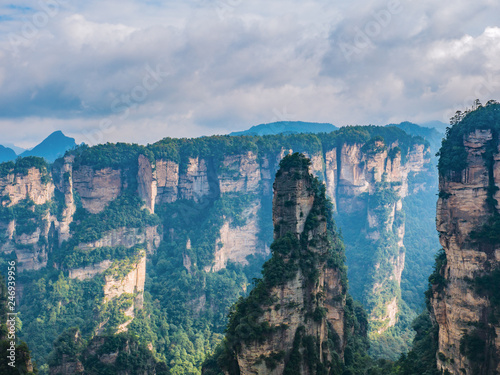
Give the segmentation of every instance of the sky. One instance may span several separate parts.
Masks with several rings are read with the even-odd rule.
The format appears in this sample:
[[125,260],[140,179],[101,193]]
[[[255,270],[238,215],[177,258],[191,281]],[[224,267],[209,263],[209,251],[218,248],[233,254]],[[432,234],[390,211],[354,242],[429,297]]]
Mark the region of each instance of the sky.
[[500,2],[493,0],[464,1],[392,0],[309,1],[281,0],[163,0],[19,0],[15,2],[0,0],[0,144],[10,143],[31,148],[56,129],[87,144],[122,141],[148,144],[166,137],[191,137],[227,133],[274,121],[301,121],[328,122],[338,126],[361,124],[383,124],[409,121],[420,123],[436,120],[446,122],[455,111],[470,106],[473,100],[500,99]]

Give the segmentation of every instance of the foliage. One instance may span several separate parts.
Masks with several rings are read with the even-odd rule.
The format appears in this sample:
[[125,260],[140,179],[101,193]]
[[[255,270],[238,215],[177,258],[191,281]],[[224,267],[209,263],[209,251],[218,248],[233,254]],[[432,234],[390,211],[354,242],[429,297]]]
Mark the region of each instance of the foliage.
[[432,273],[429,277],[429,283],[434,286],[434,289],[438,291],[442,291],[445,286],[446,286],[447,282],[446,278],[444,276],[444,268],[447,263],[447,258],[444,249],[440,249],[435,256],[435,262],[434,269]]
[[485,107],[480,107],[475,110],[468,113],[463,119],[446,130],[446,137],[443,139],[441,148],[438,154],[440,156],[438,166],[439,173],[443,176],[448,175],[453,179],[460,178],[462,171],[467,167],[467,154],[464,144],[464,140],[467,135],[477,130],[491,130],[494,141],[498,138],[498,131],[500,128],[500,104],[493,104]]
[[[73,362],[80,361],[85,369],[85,374],[94,375],[109,375],[126,372],[132,375],[136,375],[148,373],[152,373],[160,375],[169,375],[170,373],[165,363],[157,360],[147,347],[141,344],[136,337],[127,333],[123,333],[116,335],[102,335],[94,337],[89,343],[81,338],[81,334],[77,328],[70,328],[60,335],[54,344],[54,351],[51,355],[51,367],[56,366],[60,363],[64,354],[66,362]],[[102,359],[115,357],[114,360],[106,361]]]
[[123,227],[130,228],[142,228],[159,225],[160,223],[158,216],[149,213],[147,209],[142,208],[142,202],[139,197],[124,194],[109,203],[102,212],[96,214],[92,214],[82,208],[78,209],[74,216],[74,221],[71,225],[71,229],[75,234],[73,237],[73,242],[82,243],[87,243],[100,239],[103,233],[110,230]]
[[401,287],[403,300],[408,305],[410,309],[419,314],[422,310],[424,306],[424,294],[428,286],[427,280],[421,275],[429,275],[432,271],[434,260],[435,250],[440,246],[437,233],[435,229],[435,212],[436,208],[435,197],[435,190],[429,189],[410,195],[403,200],[403,209],[406,213],[405,222],[405,233],[404,242],[406,250],[405,261],[405,267],[402,274]]
[[26,176],[31,168],[35,168],[39,170],[41,174],[42,178],[41,182],[45,184],[50,181],[49,168],[47,162],[43,158],[34,156],[29,156],[27,157],[21,157],[17,158],[15,162],[10,161],[8,162],[0,163],[0,177],[4,177],[10,174],[18,175],[22,176]]
[[50,356],[49,361],[50,366],[57,366],[61,365],[63,356],[74,357],[78,354],[85,348],[87,344],[85,340],[81,338],[81,333],[77,327],[70,327],[63,332],[53,343],[53,350]]
[[[173,374],[200,374],[200,367],[206,355],[212,352],[221,339],[225,328],[230,307],[248,289],[251,280],[260,274],[260,266],[264,260],[263,256],[257,255],[250,259],[248,267],[228,262],[226,268],[216,272],[205,272],[205,267],[212,267],[214,246],[220,234],[220,229],[226,220],[231,225],[244,225],[249,218],[244,216],[244,209],[256,203],[255,198],[250,195],[236,194],[226,194],[214,201],[203,201],[198,203],[182,200],[159,207],[156,212],[163,218],[165,237],[156,253],[148,265],[146,287],[157,300],[159,308],[168,314],[165,321],[170,327],[165,339],[171,344],[167,345],[155,345],[158,352],[163,354]],[[258,245],[263,249],[264,242]],[[260,215],[258,221],[262,222]]]
[[78,208],[74,216],[74,220],[70,226],[73,235],[70,240],[65,242],[54,254],[57,262],[66,269],[84,266],[97,263],[103,260],[131,255],[130,251],[117,247],[113,249],[109,248],[99,248],[85,251],[78,248],[80,244],[90,243],[99,240],[108,231],[120,228],[137,228],[144,231],[144,228],[156,226],[160,224],[160,220],[156,214],[150,214],[148,210],[142,208],[142,201],[136,196],[132,196],[125,194],[118,197],[107,205],[104,210],[96,214],[92,214],[82,208]]
[[361,151],[365,154],[371,156],[376,154],[381,153],[387,149],[387,147],[384,142],[384,138],[382,136],[378,135],[369,140],[362,146]]
[[13,317],[9,315],[8,302],[13,300],[8,298],[7,287],[4,278],[0,275],[0,349],[2,354],[0,357],[0,373],[3,375],[30,375],[39,374],[35,365],[31,372],[29,366],[31,364],[30,351],[27,345],[23,341],[16,340],[15,347],[15,367],[10,366],[11,361],[9,358],[12,339],[9,336],[9,330],[6,323],[9,317]]
[[470,235],[471,239],[484,243],[491,245],[496,245],[500,243],[500,215],[496,214],[489,218],[488,222],[481,227],[477,230],[471,232]]
[[460,341],[460,350],[461,354],[467,357],[470,361],[474,363],[481,364],[486,361],[486,353],[487,345],[486,343],[487,337],[479,330],[476,329],[469,333],[465,333],[462,337]]
[[25,285],[23,296],[30,304],[20,304],[20,313],[24,323],[20,337],[25,340],[32,347],[34,359],[40,363],[45,363],[51,350],[52,344],[59,334],[68,328],[78,326],[84,336],[88,336],[93,331],[95,323],[95,310],[103,296],[103,288],[104,282],[103,278],[99,277],[83,281],[68,278],[61,272],[54,270],[50,272],[38,271],[23,275],[19,281]]
[[135,167],[135,171],[137,168],[137,161],[140,154],[144,155],[150,162],[154,162],[154,158],[152,152],[145,147],[137,144],[115,143],[117,144],[107,143],[89,147],[86,145],[82,145],[73,150],[66,152],[75,156],[73,167],[75,170],[82,166],[89,166],[96,170],[107,168],[118,169],[126,169]]
[[424,311],[413,323],[413,329],[417,332],[412,347],[408,354],[402,354],[398,361],[394,365],[392,374],[400,375],[439,375],[436,364],[436,356],[438,340],[438,327],[432,323],[428,311]]

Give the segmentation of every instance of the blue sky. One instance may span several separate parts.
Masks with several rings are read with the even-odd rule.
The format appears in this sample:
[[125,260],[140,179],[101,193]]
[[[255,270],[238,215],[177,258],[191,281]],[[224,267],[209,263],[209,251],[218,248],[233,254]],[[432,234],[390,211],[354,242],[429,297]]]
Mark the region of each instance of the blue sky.
[[462,109],[477,97],[483,101],[500,98],[500,2],[492,0],[441,2],[436,1],[360,0],[338,2],[324,1],[199,0],[177,1],[90,0],[86,1],[62,0],[20,1],[12,2],[0,0],[0,143],[13,143],[26,147],[33,146],[54,130],[60,130],[82,142],[93,144],[108,141],[150,143],[167,136],[180,137],[227,133],[261,123],[282,120],[329,122],[340,126],[350,124],[384,124],[408,120],[419,123],[434,120],[445,121],[457,109]]

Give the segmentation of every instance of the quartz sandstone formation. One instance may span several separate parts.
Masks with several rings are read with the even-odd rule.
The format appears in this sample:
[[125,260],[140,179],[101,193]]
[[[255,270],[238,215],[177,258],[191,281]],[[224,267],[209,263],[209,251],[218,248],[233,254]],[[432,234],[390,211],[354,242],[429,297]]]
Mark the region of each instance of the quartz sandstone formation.
[[[262,313],[254,324],[265,324],[269,329],[262,339],[246,340],[244,336],[234,344],[236,368],[225,369],[225,374],[283,374],[287,366],[291,366],[298,352],[306,350],[302,346],[307,339],[313,342],[317,351],[317,362],[312,366],[323,366],[327,371],[333,367],[333,357],[342,358],[345,344],[344,319],[344,308],[346,291],[341,281],[343,269],[329,263],[331,252],[339,251],[332,248],[327,227],[327,219],[324,215],[329,213],[324,200],[325,196],[318,191],[319,183],[309,174],[308,165],[309,161],[305,157],[295,154],[285,158],[274,182],[273,215],[274,230],[273,259],[267,264],[283,261],[285,269],[270,271],[269,265],[264,267],[264,281],[255,288],[269,288],[266,293],[268,303],[258,299],[247,304],[261,303],[259,309]],[[307,374],[315,373],[308,361],[299,361],[294,373]],[[239,325],[228,329],[229,334],[243,330],[244,322],[252,317],[241,316]],[[334,353],[327,343],[333,334],[338,339]],[[273,283],[268,280],[274,277],[283,278],[281,282]],[[287,277],[273,272],[289,273]],[[305,356],[314,357],[315,353],[309,353]],[[274,365],[268,365],[269,361],[273,361]],[[255,298],[252,293],[249,298]]]
[[[494,139],[492,131],[488,129],[478,129],[464,136],[463,143],[467,156],[467,167],[460,174],[450,173],[440,176],[440,195],[437,205],[437,229],[440,235],[440,241],[446,254],[446,264],[439,270],[445,281],[444,286],[434,285],[431,300],[433,317],[439,328],[439,336],[437,362],[439,369],[454,374],[500,374],[500,325],[492,319],[493,314],[491,301],[487,296],[478,294],[474,287],[474,279],[481,277],[498,268],[500,259],[500,245],[486,244],[471,239],[471,232],[479,230],[492,216],[492,209],[487,202],[489,186],[492,182],[495,187],[500,186],[500,151],[497,147],[492,156],[487,154],[487,148],[493,144],[498,146],[498,139]],[[472,363],[464,348],[464,339],[478,332],[484,347],[481,352],[486,358],[479,363]],[[498,190],[494,197],[498,200]]]

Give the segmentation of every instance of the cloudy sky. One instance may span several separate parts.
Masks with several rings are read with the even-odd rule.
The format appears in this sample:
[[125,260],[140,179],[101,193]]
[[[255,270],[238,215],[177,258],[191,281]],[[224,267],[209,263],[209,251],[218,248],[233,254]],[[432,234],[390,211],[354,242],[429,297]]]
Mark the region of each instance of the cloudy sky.
[[483,101],[500,98],[500,2],[493,0],[464,1],[390,0],[294,1],[270,0],[85,0],[19,0],[15,2],[0,0],[0,143],[14,143],[27,148],[36,144],[51,132],[59,129],[80,141],[92,144],[108,141],[150,143],[167,136],[178,137],[223,134],[261,123],[282,120],[329,122],[336,125],[359,124],[383,124],[408,120],[419,123],[434,120],[445,121],[457,109],[462,109],[477,97]]

